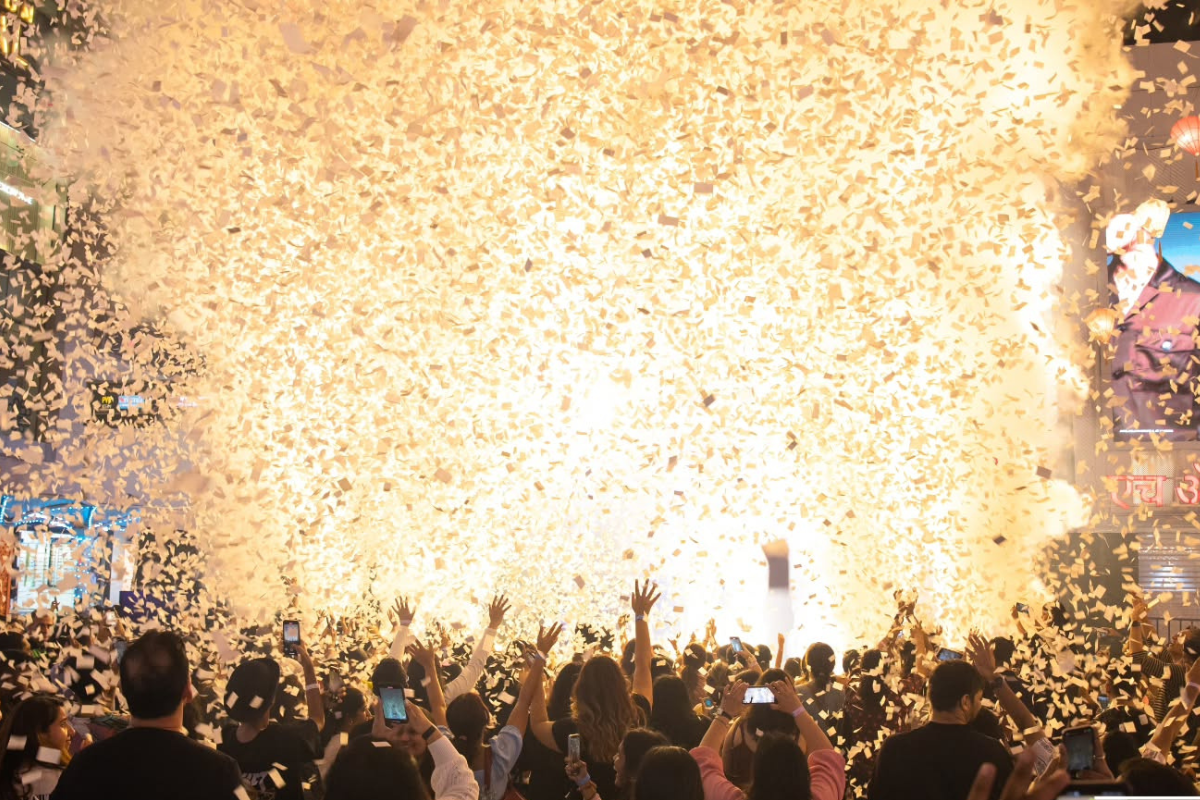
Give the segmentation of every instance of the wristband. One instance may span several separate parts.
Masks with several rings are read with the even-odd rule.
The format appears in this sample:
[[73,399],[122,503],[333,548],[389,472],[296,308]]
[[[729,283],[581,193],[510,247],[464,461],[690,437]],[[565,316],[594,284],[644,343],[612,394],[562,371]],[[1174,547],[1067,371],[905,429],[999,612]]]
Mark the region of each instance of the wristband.
[[807,714],[807,712],[803,705],[796,707],[796,709],[790,714],[797,719],[801,716]]
[[434,725],[430,725],[422,734],[423,739],[427,742],[431,740],[437,733],[437,729]]
[[640,614],[635,616],[635,620],[636,622],[640,622],[645,620],[645,615]]
[[575,780],[577,787],[581,789],[585,787],[591,780],[590,776],[586,771],[581,777]]
[[715,719],[722,719],[727,721],[731,721],[735,718],[722,708],[719,714]]
[[317,690],[320,688],[318,683],[310,683],[305,686],[306,691],[310,691]]

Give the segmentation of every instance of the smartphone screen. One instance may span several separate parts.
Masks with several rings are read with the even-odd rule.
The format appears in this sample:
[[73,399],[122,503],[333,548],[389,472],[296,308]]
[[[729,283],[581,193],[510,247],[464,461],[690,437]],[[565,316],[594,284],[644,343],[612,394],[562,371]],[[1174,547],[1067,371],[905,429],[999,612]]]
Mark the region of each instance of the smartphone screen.
[[731,648],[734,653],[739,653],[743,652],[744,648],[742,643],[739,637],[731,637],[730,642]]
[[390,687],[386,686],[379,689],[384,719],[387,723],[406,723],[408,719],[404,689],[400,687]]
[[776,699],[772,691],[769,687],[761,686],[763,687],[749,687],[746,692],[743,702],[745,704],[774,704]]
[[962,652],[943,647],[938,651],[937,660],[940,662],[956,660],[960,660],[964,657]]
[[571,734],[568,738],[568,758],[572,760],[581,760],[581,740],[579,734]]
[[285,621],[283,625],[283,634],[284,642],[288,644],[297,644],[300,640],[300,623],[297,621]]
[[1067,753],[1067,771],[1073,775],[1085,770],[1089,770],[1093,768],[1095,754],[1094,749],[1094,736],[1091,727],[1082,727],[1067,729],[1063,735],[1063,743]]

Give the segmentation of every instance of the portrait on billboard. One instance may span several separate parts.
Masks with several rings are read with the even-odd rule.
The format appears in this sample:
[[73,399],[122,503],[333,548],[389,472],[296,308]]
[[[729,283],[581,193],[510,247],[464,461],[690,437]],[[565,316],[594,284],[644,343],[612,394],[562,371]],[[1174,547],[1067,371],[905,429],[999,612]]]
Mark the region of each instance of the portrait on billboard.
[[1132,214],[1119,214],[1107,225],[1105,243],[1109,256],[1109,286],[1112,298],[1113,333],[1109,344],[1114,432],[1117,440],[1197,441],[1200,430],[1200,212],[1172,213],[1165,202],[1154,200],[1144,203]]

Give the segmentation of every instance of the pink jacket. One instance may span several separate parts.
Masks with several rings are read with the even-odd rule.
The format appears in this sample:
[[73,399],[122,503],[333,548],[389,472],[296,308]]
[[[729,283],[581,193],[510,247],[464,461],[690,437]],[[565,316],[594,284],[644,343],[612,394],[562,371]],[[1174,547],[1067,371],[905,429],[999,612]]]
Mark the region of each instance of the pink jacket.
[[[845,759],[837,750],[828,749],[815,752],[808,756],[812,800],[841,800],[845,789],[846,777]],[[705,800],[745,800],[745,794],[725,777],[723,763],[719,752],[707,747],[697,747],[690,752],[700,768],[704,791]]]

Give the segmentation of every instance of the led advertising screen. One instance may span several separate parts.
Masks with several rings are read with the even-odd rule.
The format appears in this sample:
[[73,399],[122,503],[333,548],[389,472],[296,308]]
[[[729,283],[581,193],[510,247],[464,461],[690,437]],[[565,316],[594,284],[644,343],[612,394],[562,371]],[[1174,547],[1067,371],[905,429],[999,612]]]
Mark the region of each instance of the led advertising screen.
[[1111,329],[1098,338],[1105,343],[1111,374],[1111,394],[1107,402],[1113,413],[1113,430],[1117,441],[1158,438],[1168,441],[1197,441],[1200,430],[1200,301],[1200,211],[1174,213],[1166,217],[1164,206],[1159,222],[1142,213],[1117,216],[1106,231],[1112,304],[1108,319]]

